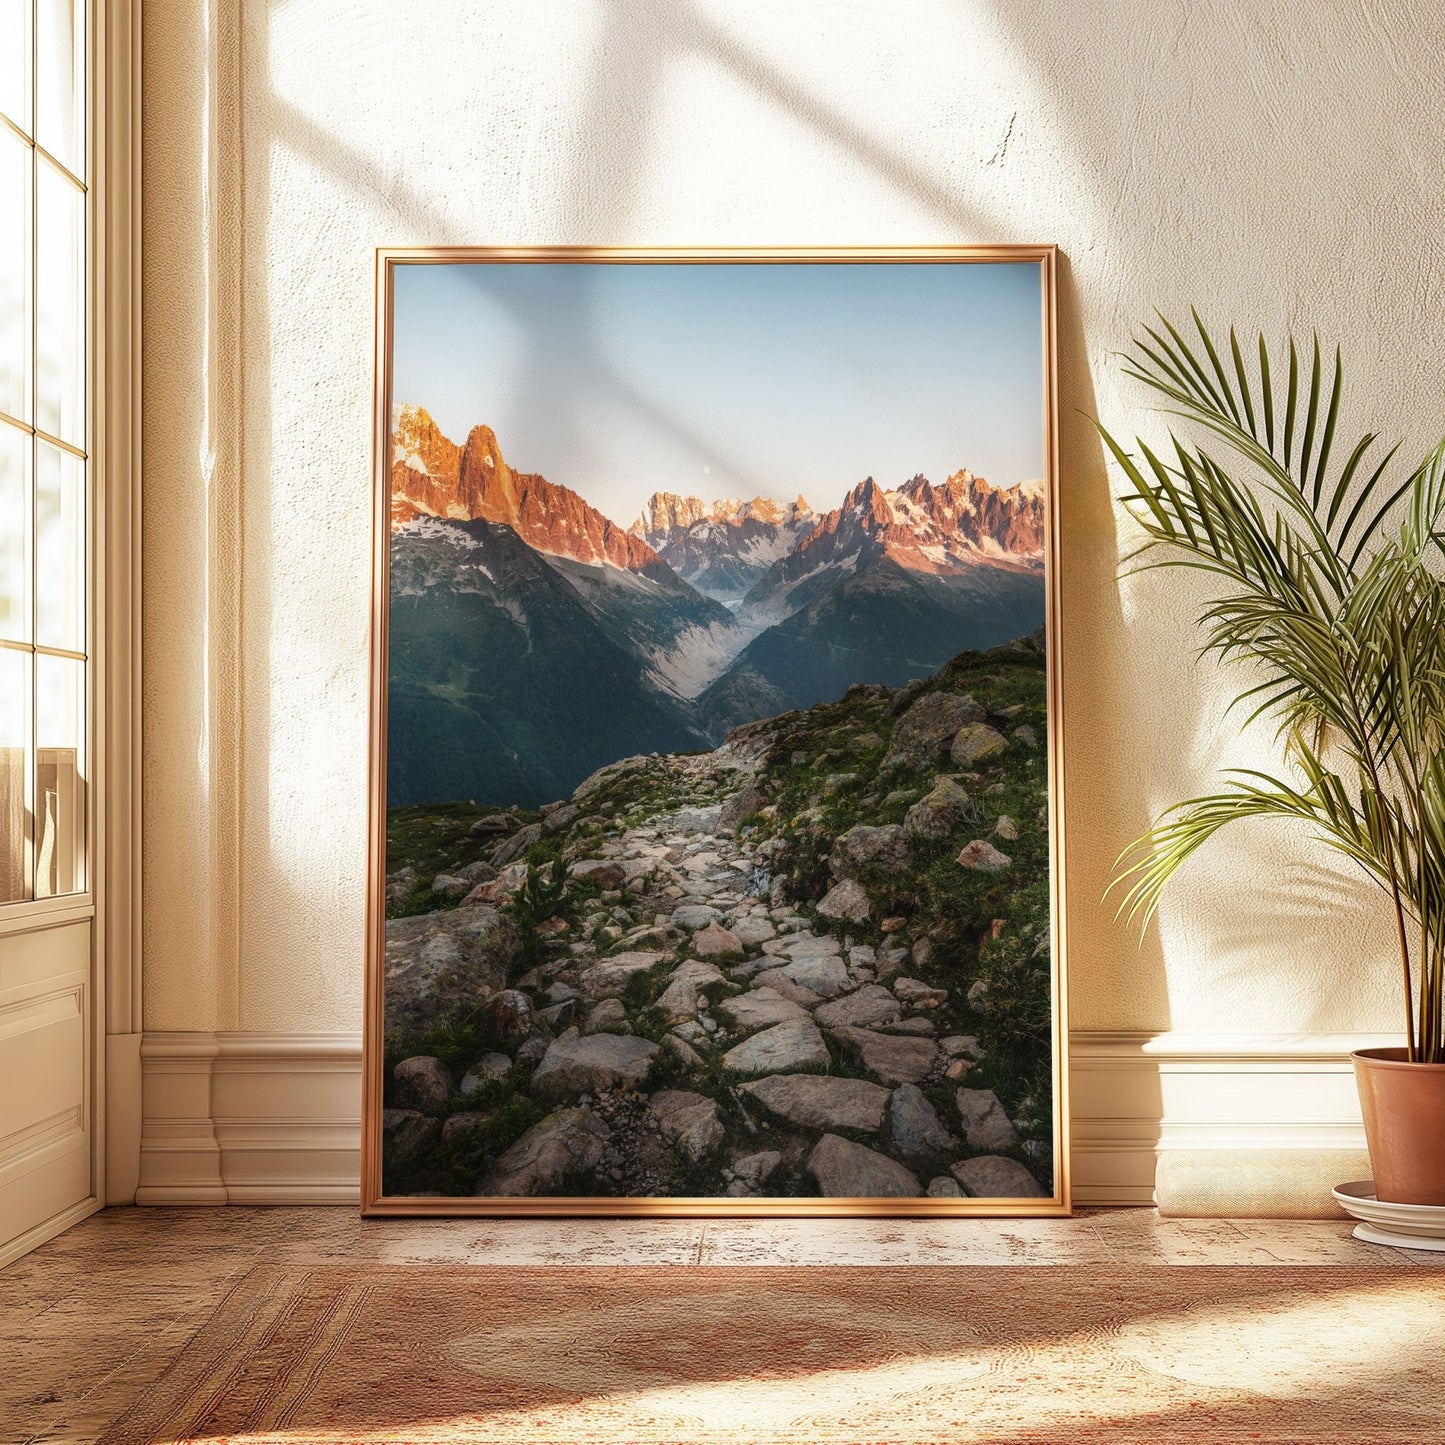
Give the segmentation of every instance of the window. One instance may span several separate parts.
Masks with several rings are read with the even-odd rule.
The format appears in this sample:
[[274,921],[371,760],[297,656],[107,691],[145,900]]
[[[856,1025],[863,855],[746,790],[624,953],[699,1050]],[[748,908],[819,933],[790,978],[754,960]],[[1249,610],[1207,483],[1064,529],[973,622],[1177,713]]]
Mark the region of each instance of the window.
[[85,891],[90,669],[88,263],[91,206],[88,188],[86,5],[75,0],[0,0],[0,391],[0,904]]

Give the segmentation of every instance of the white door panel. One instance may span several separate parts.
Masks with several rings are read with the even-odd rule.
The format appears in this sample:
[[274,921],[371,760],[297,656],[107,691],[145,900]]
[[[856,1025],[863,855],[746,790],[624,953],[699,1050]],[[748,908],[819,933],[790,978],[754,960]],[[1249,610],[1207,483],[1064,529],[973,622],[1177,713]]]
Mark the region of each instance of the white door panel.
[[0,935],[0,1248],[10,1239],[81,1202],[91,1194],[92,1148],[91,946],[92,924],[86,920],[30,933]]

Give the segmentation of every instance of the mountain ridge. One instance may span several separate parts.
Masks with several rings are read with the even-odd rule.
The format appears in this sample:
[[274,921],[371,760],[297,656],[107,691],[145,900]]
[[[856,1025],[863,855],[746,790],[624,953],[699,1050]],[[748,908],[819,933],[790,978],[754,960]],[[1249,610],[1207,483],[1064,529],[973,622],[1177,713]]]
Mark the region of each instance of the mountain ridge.
[[394,719],[402,738],[394,777],[410,802],[482,793],[488,775],[521,802],[606,759],[606,751],[685,750],[769,713],[811,706],[859,681],[896,686],[932,671],[962,649],[992,646],[1040,625],[1044,610],[1045,496],[1041,482],[1000,489],[965,468],[935,485],[920,473],[891,489],[866,476],[830,511],[815,514],[805,499],[708,500],[656,491],[625,531],[571,489],[510,466],[490,425],[475,425],[458,447],[422,406],[400,407],[392,436],[391,491]]
[[811,528],[817,516],[801,494],[791,504],[760,496],[749,501],[725,500],[710,502],[669,492],[654,492],[628,531],[643,540],[694,587],[726,605],[735,606],[770,565],[784,557]]
[[536,473],[516,472],[506,461],[494,431],[485,423],[472,427],[462,448],[449,441],[422,406],[402,405],[394,422],[391,476],[391,520],[393,532],[422,514],[456,521],[481,520],[508,525],[534,550],[594,565],[605,564],[640,572],[661,561],[645,541],[628,533],[575,492]]

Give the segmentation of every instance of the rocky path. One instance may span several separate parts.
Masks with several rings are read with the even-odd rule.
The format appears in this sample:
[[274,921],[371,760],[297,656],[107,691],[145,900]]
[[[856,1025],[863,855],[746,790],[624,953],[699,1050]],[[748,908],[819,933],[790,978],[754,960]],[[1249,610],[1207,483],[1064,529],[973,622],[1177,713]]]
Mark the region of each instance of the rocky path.
[[[940,1028],[951,988],[931,974],[928,939],[910,939],[906,917],[875,920],[867,943],[848,930],[868,916],[870,901],[847,862],[875,865],[909,846],[904,827],[854,827],[836,841],[835,884],[812,911],[791,904],[772,863],[782,841],[752,823],[770,807],[758,780],[766,736],[745,737],[710,754],[626,760],[600,772],[526,828],[483,819],[499,835],[488,864],[434,881],[435,891],[466,891],[461,907],[388,924],[388,1028],[466,996],[485,999],[474,1015],[487,1044],[460,1074],[434,1054],[414,1053],[397,1061],[384,1131],[387,1166],[403,1172],[439,1152],[465,1164],[468,1137],[495,1138],[499,1113],[534,1120],[467,1184],[475,1195],[954,1197],[1045,1195],[1031,1164],[1041,1151],[1024,1143],[996,1094],[967,1082],[984,1051],[977,1037]],[[549,837],[564,837],[570,883],[585,890],[583,907],[535,922],[530,958],[503,908],[527,882],[523,853]],[[970,762],[1005,742],[974,710],[955,708],[946,725]],[[965,798],[953,776],[939,776],[909,818],[925,829]],[[996,868],[1009,859],[980,838],[960,867]],[[644,802],[617,806],[621,792]]]

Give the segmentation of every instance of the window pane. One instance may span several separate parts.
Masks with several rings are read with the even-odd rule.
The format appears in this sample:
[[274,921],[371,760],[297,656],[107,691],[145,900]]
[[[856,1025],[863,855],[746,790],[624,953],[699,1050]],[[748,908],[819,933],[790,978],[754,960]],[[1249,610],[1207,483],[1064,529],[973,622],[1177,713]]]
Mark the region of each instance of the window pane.
[[0,112],[28,135],[31,131],[31,116],[29,76],[32,47],[30,41],[31,0],[0,0],[0,36],[5,40],[0,46]]
[[36,442],[35,527],[35,638],[37,645],[75,651],[86,651],[86,533],[84,508],[85,464],[79,459],[44,442]]
[[31,641],[29,620],[31,588],[28,541],[30,532],[30,493],[29,476],[31,441],[27,434],[6,423],[0,423],[0,640],[27,643]]
[[28,730],[31,653],[0,648],[0,902],[20,901],[30,896],[26,884],[27,822],[30,811],[26,800],[26,785],[30,770],[26,765],[26,745]]
[[29,422],[26,388],[31,346],[30,327],[30,277],[29,266],[31,214],[32,150],[10,131],[0,128],[0,410]]
[[75,4],[73,0],[40,0],[36,7],[36,39],[35,102],[37,142],[79,177],[84,180],[85,142],[83,101],[84,93],[84,6]]
[[83,194],[43,159],[36,167],[36,337],[35,426],[76,446],[84,446],[83,251]]
[[85,886],[83,859],[85,827],[85,664],[78,660],[37,655],[35,659],[36,763],[35,806],[36,828],[35,897],[46,897],[82,891]]

